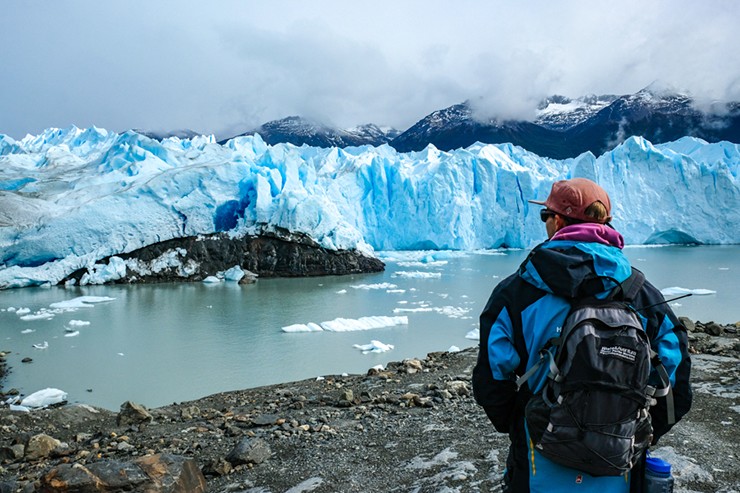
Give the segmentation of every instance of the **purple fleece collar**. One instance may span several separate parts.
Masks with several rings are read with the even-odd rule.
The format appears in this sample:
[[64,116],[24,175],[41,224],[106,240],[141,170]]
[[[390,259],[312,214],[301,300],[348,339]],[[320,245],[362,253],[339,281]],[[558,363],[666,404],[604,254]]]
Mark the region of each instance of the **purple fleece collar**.
[[592,223],[579,223],[564,227],[555,233],[551,239],[552,240],[578,241],[593,242],[614,246],[620,249],[624,248],[624,240],[621,234],[611,227],[602,224]]

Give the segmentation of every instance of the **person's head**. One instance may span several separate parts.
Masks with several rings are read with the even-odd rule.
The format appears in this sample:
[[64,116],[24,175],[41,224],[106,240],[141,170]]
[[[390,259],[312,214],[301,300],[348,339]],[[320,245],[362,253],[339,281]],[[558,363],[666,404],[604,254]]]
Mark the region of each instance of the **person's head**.
[[546,224],[547,233],[549,239],[559,230],[568,225],[579,223],[591,223],[606,224],[611,221],[611,203],[608,195],[599,185],[592,181],[584,178],[574,178],[555,182],[548,197],[544,202],[531,200],[529,202],[545,206],[540,212],[540,217]]

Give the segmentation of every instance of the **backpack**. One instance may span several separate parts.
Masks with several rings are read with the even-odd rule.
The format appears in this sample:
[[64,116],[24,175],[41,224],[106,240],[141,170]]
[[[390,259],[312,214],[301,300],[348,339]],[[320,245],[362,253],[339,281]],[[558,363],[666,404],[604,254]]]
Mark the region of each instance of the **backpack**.
[[[645,282],[642,273],[635,269],[631,276],[617,287],[604,299],[588,298],[574,301],[559,336],[549,341],[540,353],[541,359],[516,382],[519,387],[543,364],[548,364],[549,372],[541,392],[532,396],[525,409],[526,424],[534,448],[553,462],[597,476],[616,476],[625,474],[640,460],[652,441],[652,428],[649,410],[658,396],[666,396],[670,415],[673,401],[668,376],[657,355],[652,349],[638,314],[628,303]],[[655,369],[660,381],[660,386],[650,385],[651,369]]]

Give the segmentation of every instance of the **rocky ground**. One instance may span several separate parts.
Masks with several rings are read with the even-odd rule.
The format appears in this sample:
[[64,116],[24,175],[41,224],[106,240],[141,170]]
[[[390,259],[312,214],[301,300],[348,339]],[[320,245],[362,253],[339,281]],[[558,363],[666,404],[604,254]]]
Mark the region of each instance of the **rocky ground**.
[[[477,351],[469,349],[456,353],[432,353],[422,360],[415,359],[389,364],[385,370],[371,370],[365,375],[334,376],[215,395],[194,401],[149,410],[126,402],[117,413],[78,404],[23,413],[0,407],[0,492],[67,491],[171,491],[194,492],[497,492],[509,439],[495,432],[473,400],[470,379]],[[673,463],[678,492],[740,492],[740,432],[735,424],[740,420],[740,339],[736,327],[694,323],[689,323],[693,365],[694,405],[689,415],[661,440],[653,452]]]

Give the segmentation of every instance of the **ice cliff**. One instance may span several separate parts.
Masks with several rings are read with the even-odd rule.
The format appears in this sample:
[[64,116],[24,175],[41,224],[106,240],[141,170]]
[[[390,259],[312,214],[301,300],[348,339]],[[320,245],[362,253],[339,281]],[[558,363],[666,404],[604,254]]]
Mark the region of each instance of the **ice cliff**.
[[234,236],[259,233],[279,228],[308,234],[326,249],[392,250],[411,249],[478,249],[531,246],[544,239],[544,229],[538,218],[539,207],[528,204],[527,199],[545,199],[554,180],[580,176],[594,179],[608,191],[614,205],[614,226],[624,234],[627,244],[692,242],[710,244],[740,243],[740,146],[726,142],[710,144],[693,137],[655,146],[642,138],[633,138],[598,158],[589,153],[565,161],[543,158],[513,145],[477,145],[445,153],[431,146],[420,152],[400,153],[388,146],[336,148],[297,147],[289,144],[267,145],[257,136],[235,138],[220,146],[213,137],[169,138],[159,142],[134,132],[118,134],[101,129],[52,129],[18,141],[0,134],[0,288],[56,283],[74,270],[93,264],[96,260],[174,238],[224,232]]

